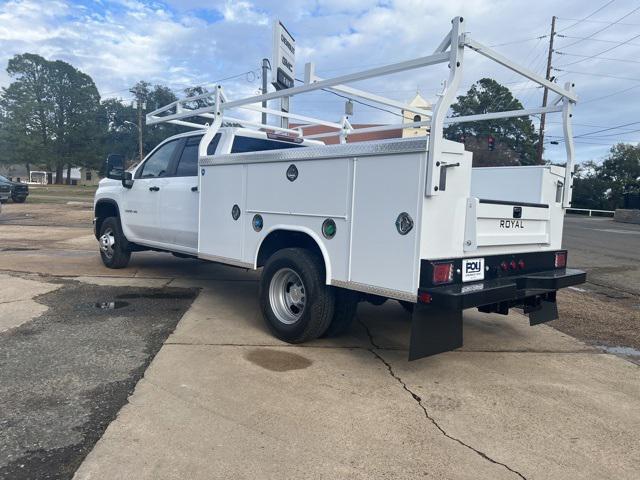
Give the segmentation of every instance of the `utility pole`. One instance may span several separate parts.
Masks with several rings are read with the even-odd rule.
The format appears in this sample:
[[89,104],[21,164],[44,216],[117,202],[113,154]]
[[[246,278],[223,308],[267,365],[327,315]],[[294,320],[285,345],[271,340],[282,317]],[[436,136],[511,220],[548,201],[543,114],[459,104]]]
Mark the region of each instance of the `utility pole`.
[[141,162],[144,157],[143,146],[143,114],[146,107],[146,100],[148,93],[148,83],[140,80],[130,91],[135,97],[136,101],[137,115],[138,141],[139,159]]
[[[267,93],[267,89],[268,81],[267,79],[268,71],[270,68],[270,61],[266,58],[262,58],[262,93],[263,95]],[[262,116],[262,125],[267,125],[267,113],[263,111]],[[267,109],[267,101],[262,101],[262,108]]]
[[143,127],[142,123],[143,119],[142,117],[143,111],[143,102],[140,95],[137,100],[138,134],[139,152],[139,161],[142,161],[144,157],[143,154]]
[[[555,30],[556,16],[552,16],[551,28],[547,64],[545,79],[550,80],[551,75],[553,48],[554,37],[556,33]],[[539,142],[537,150],[537,163],[540,164],[542,163],[544,132],[546,115],[542,112],[540,119],[539,138]],[[548,89],[546,86],[544,89],[542,107],[546,107],[548,98]]]

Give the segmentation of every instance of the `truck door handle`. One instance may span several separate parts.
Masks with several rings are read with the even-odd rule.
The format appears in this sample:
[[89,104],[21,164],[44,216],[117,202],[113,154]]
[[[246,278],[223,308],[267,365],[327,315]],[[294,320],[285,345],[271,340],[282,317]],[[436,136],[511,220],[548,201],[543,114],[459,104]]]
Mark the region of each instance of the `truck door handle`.
[[160,188],[156,186],[151,186],[153,187],[149,187],[149,191],[156,192],[160,190]]
[[197,192],[198,190],[198,186],[193,186],[192,188],[191,186],[191,191],[193,192]]

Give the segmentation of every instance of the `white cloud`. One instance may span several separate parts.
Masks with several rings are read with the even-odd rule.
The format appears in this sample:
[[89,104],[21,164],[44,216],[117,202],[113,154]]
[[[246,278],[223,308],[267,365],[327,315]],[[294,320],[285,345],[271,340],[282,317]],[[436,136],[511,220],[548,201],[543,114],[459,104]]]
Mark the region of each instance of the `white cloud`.
[[[304,62],[314,60],[319,75],[330,76],[429,54],[448,30],[451,18],[459,14],[464,17],[466,27],[475,38],[489,45],[546,35],[551,14],[559,15],[560,30],[574,23],[566,18],[583,18],[601,5],[599,0],[582,0],[525,2],[508,0],[292,0],[285,2],[281,0],[105,0],[59,1],[11,0],[0,4],[0,65],[16,53],[31,52],[67,61],[93,77],[102,93],[128,96],[127,88],[140,79],[169,85],[175,89],[209,82],[259,68],[261,57],[271,57],[271,21],[280,17],[297,40],[297,75],[302,76]],[[408,100],[417,89],[434,102],[442,80],[448,75],[445,65],[363,83],[359,85],[400,100]],[[637,107],[633,100],[638,92],[631,92],[605,101],[579,104],[575,115],[577,135],[593,130],[589,125],[614,125],[635,119]],[[466,58],[464,88],[483,76],[491,76],[510,87],[524,103],[532,106],[541,100],[541,91],[513,74],[469,52]],[[584,99],[594,98],[634,85],[634,81],[562,72],[560,82],[572,77],[576,82],[579,95]],[[497,49],[540,73],[544,71],[547,44],[545,39],[501,46]],[[590,60],[565,69],[640,79],[640,64]],[[341,114],[343,100],[323,94],[311,94],[306,98],[294,99],[294,108],[301,113],[320,113],[337,118]],[[592,54],[614,44],[583,41],[566,48],[573,40],[557,36],[557,50],[563,53]],[[225,82],[230,96],[253,94],[259,87],[259,80],[242,76]],[[622,41],[633,35],[627,26],[614,26],[597,35],[601,40]],[[387,121],[394,117],[356,105],[356,121]],[[598,14],[594,20],[617,18],[633,8],[616,2]],[[584,22],[561,33],[568,36],[586,37],[603,25]],[[637,58],[639,47],[630,42],[605,56],[616,58]],[[578,153],[587,159],[606,151],[606,146],[579,145]],[[580,58],[557,54],[553,64],[558,66]],[[564,154],[560,145],[549,150],[559,161]],[[560,135],[559,124],[549,123],[549,135]],[[6,86],[10,80],[1,68],[0,86]],[[640,13],[624,20],[631,23],[640,23]]]

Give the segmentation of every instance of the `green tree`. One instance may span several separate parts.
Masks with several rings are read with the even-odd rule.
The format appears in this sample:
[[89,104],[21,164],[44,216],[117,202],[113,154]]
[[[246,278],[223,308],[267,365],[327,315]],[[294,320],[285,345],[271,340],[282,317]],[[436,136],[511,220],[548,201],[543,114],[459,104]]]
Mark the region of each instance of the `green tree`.
[[[515,164],[530,165],[536,163],[536,148],[538,137],[532,122],[527,116],[511,118],[453,124],[445,129],[445,137],[458,142],[464,139],[465,145],[468,149],[474,152],[474,165],[494,165]],[[463,116],[522,109],[523,105],[511,92],[508,88],[489,78],[483,78],[470,87],[466,94],[457,97],[457,102],[451,106],[453,116]],[[495,151],[488,151],[488,136],[493,136],[496,141]]]
[[56,183],[63,183],[63,167],[67,166],[67,179],[72,166],[94,166],[99,161],[102,130],[100,123],[100,97],[92,78],[63,61],[49,61],[38,55],[26,53],[14,56],[8,63],[7,71],[13,82],[3,90],[0,102],[4,142],[9,145],[7,156],[12,163],[23,163],[29,168],[34,161],[56,171]]
[[580,165],[574,180],[572,204],[578,208],[611,209],[622,208],[624,204],[624,192],[640,190],[640,146],[621,143],[613,146],[607,158],[600,164],[590,161]]

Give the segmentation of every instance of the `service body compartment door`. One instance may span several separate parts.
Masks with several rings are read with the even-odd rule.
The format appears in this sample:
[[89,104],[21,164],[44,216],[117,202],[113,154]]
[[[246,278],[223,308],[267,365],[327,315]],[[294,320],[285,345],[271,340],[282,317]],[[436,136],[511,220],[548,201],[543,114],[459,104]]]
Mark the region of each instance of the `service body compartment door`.
[[200,197],[199,220],[198,253],[200,257],[212,260],[241,261],[243,256],[243,224],[246,220],[245,203],[246,165],[235,165],[231,164],[200,167]]
[[350,269],[350,281],[377,288],[403,292],[415,295],[417,290],[416,279],[419,266],[417,236],[420,229],[419,210],[421,174],[420,169],[420,156],[425,154],[410,154],[359,158],[355,160],[352,226],[352,237]]

